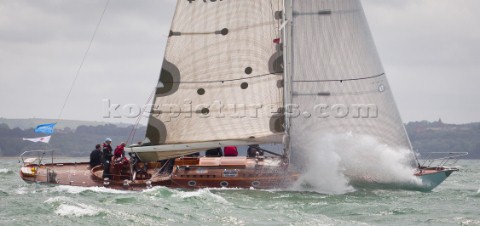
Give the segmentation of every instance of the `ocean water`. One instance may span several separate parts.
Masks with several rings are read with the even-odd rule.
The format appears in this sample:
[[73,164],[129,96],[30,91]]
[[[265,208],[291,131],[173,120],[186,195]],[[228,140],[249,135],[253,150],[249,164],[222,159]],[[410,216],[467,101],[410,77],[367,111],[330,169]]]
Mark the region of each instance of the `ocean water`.
[[0,225],[450,225],[480,225],[480,160],[462,160],[456,164],[462,170],[453,174],[441,185],[431,192],[423,192],[400,190],[368,189],[357,188],[342,194],[324,194],[316,192],[272,190],[232,189],[221,189],[181,190],[158,187],[140,192],[118,191],[99,187],[89,188],[66,186],[53,186],[25,183],[19,178],[18,171],[20,165],[17,159],[0,159]]

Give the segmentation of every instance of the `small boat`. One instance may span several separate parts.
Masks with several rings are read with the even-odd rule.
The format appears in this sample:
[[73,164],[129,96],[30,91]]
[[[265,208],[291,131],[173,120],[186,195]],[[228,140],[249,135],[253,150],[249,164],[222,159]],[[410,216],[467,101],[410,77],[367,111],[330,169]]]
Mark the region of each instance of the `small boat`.
[[[87,163],[44,163],[41,158],[26,160],[21,170],[21,177],[27,181],[80,186],[105,186],[117,189],[142,189],[152,186],[165,186],[179,188],[227,187],[250,188],[275,188],[288,186],[296,181],[313,148],[306,145],[306,134],[326,135],[350,133],[368,136],[393,149],[408,149],[415,156],[403,124],[369,30],[360,0],[202,0],[178,1],[172,22],[159,79],[154,89],[146,135],[141,145],[130,145],[124,150],[132,155],[130,165],[120,169],[112,169],[113,177],[104,179],[102,166],[91,167]],[[270,156],[241,157],[190,157],[195,153],[228,146],[246,146],[255,144],[265,145],[272,144],[281,145],[281,154],[264,149]],[[431,190],[457,169],[420,167],[416,174]]]

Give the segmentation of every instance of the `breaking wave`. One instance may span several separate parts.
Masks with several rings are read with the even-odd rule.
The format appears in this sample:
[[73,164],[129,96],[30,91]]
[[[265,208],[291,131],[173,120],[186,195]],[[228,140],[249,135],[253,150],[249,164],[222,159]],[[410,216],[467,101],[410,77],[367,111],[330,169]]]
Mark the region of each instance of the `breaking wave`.
[[83,204],[71,205],[66,204],[62,204],[56,209],[55,213],[60,216],[74,216],[78,217],[85,216],[95,216],[100,214],[101,213],[97,208]]
[[53,197],[46,200],[45,203],[50,204],[54,206],[56,206],[55,213],[56,214],[60,216],[71,216],[75,217],[90,216],[96,216],[105,212],[105,211],[99,208],[85,204],[76,202],[76,201],[67,197],[63,196],[56,196],[58,197]]
[[206,188],[204,189],[195,190],[191,191],[187,191],[173,190],[175,193],[172,197],[177,197],[182,199],[197,198],[203,199],[217,203],[222,204],[230,204],[226,199],[219,195],[215,194],[210,191],[211,190]]
[[118,194],[134,193],[136,192],[130,191],[119,190],[102,187],[82,187],[63,185],[60,185],[50,188],[51,191],[56,192],[63,192],[72,194],[76,194],[81,193],[85,191],[91,191],[99,193],[107,193]]

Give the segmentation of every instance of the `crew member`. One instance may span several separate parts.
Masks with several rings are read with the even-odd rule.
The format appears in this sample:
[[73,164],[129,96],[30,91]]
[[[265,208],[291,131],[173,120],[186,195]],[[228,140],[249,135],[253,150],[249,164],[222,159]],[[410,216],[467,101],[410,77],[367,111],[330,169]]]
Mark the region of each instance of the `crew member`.
[[236,146],[228,146],[224,147],[224,156],[238,156],[238,152]]
[[104,167],[103,178],[107,178],[112,179],[110,173],[110,165],[112,158],[112,149],[111,145],[112,139],[108,138],[106,138],[104,143],[103,144],[103,151],[102,149],[103,155],[103,165]]
[[96,167],[94,166],[101,165],[102,163],[102,156],[101,145],[96,143],[95,148],[91,153],[90,156],[90,161],[89,163],[91,168]]
[[210,149],[205,152],[205,156],[208,157],[219,157],[223,156],[222,150],[219,146],[218,148]]

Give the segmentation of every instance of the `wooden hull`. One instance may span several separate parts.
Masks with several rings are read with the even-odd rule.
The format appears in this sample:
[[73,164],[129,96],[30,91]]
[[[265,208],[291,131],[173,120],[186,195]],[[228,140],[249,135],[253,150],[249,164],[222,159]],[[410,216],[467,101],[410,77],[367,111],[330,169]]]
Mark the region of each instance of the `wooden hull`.
[[21,168],[20,173],[23,180],[29,182],[88,187],[104,187],[122,190],[141,190],[149,188],[153,186],[163,186],[175,188],[193,189],[226,187],[227,188],[254,188],[265,189],[286,187],[298,178],[298,174],[289,172],[287,165],[282,163],[278,164],[268,160],[248,159],[244,157],[230,157],[210,158],[203,157],[199,158],[177,158],[171,172],[161,173],[162,167],[159,162],[147,163],[144,172],[135,173],[131,165],[119,170],[111,168],[112,178],[108,180],[103,179],[103,166],[97,166],[91,169],[87,162],[75,163],[33,164],[27,164]]

